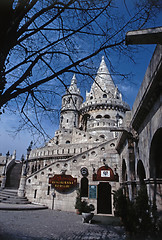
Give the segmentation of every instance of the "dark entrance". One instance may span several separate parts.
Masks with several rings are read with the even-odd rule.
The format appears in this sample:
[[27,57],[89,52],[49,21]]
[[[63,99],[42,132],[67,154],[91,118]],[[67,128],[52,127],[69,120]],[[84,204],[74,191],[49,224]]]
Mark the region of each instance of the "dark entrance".
[[6,177],[7,177],[6,179],[6,183],[5,187],[7,188],[18,189],[21,175],[22,167],[22,163],[14,163],[9,169],[7,172]]
[[110,214],[112,213],[112,209],[111,196],[111,185],[108,183],[104,182],[100,182],[98,186],[98,191],[97,208],[97,213]]

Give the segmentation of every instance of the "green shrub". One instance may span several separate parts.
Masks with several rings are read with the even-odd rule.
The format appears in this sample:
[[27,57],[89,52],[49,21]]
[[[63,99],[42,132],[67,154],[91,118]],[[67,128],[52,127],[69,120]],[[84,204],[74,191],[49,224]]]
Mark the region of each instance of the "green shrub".
[[75,209],[78,209],[81,214],[83,212],[88,213],[95,210],[95,208],[93,204],[88,204],[87,201],[83,200],[82,200],[80,192],[81,192],[79,188],[77,191],[77,195],[75,205]]
[[145,186],[143,186],[139,191],[135,200],[134,201],[130,201],[123,193],[123,189],[121,188],[118,190],[114,192],[114,201],[115,215],[121,217],[122,222],[126,230],[130,235],[134,235],[140,239],[145,239],[149,236],[154,238],[155,237],[158,239],[162,231],[162,222],[159,221],[157,215],[157,211],[156,204],[151,205],[147,194],[147,190]]
[[134,204],[127,198],[126,197],[123,193],[123,189],[122,188],[118,189],[120,190],[114,191],[114,201],[115,215],[120,217],[123,224],[126,230],[127,231],[131,233],[137,232],[136,231],[137,219],[136,212],[134,206]]

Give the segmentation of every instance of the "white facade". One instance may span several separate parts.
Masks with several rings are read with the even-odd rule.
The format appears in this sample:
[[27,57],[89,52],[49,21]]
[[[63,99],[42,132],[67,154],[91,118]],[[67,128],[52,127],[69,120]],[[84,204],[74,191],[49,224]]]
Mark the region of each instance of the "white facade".
[[[119,175],[120,167],[119,156],[116,149],[117,132],[109,131],[114,127],[118,128],[122,123],[126,111],[130,109],[126,103],[122,101],[122,95],[114,84],[103,57],[94,82],[89,93],[86,93],[86,100],[83,104],[83,99],[77,86],[77,81],[75,75],[73,76],[70,87],[62,98],[62,107],[60,117],[60,125],[54,136],[44,147],[32,150],[29,161],[29,170],[26,189],[26,195],[30,201],[44,204],[51,208],[67,211],[75,211],[76,189],[81,187],[81,181],[86,180],[89,187],[88,192],[84,197],[87,201],[95,205],[95,213],[104,213],[113,214],[113,203],[112,192],[119,188]],[[77,178],[77,187],[72,188],[64,192],[60,192],[50,186],[49,182],[49,178],[60,174],[66,175],[70,175],[74,178]],[[96,193],[91,197],[91,189],[95,189]],[[83,168],[87,171],[86,175],[82,172]],[[56,193],[53,199],[52,192]]]

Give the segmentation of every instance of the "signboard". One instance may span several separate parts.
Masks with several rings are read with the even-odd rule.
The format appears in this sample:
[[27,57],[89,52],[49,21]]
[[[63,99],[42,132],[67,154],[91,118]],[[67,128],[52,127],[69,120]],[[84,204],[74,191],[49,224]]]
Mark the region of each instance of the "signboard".
[[94,173],[93,176],[93,181],[113,181],[117,182],[119,181],[119,177],[117,173],[114,174],[113,170],[109,167],[107,166],[104,166],[100,167],[97,171],[97,173]]
[[95,185],[89,185],[89,199],[96,199],[97,197],[97,186]]
[[110,170],[101,170],[101,177],[110,177]]
[[81,171],[80,169],[82,176],[88,176],[88,169],[86,167],[82,167],[84,168],[81,168]]
[[71,175],[54,175],[53,177],[49,178],[49,184],[53,185],[51,186],[53,187],[58,191],[63,191],[61,192],[67,191],[72,188],[76,186],[77,184],[77,178],[73,178]]

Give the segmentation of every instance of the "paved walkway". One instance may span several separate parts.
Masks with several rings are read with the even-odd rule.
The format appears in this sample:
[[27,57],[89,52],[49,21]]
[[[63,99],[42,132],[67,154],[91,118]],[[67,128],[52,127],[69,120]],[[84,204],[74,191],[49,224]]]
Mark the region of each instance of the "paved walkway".
[[119,219],[112,217],[95,215],[92,224],[82,223],[82,217],[74,213],[67,212],[57,211],[46,209],[47,210],[29,211],[12,211],[0,210],[0,240],[125,240],[125,235],[124,230],[119,224]]

